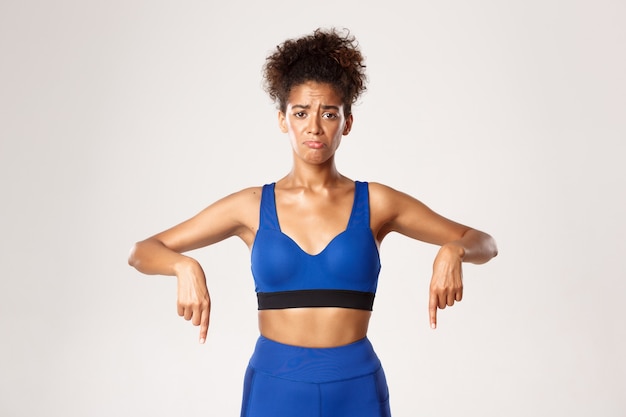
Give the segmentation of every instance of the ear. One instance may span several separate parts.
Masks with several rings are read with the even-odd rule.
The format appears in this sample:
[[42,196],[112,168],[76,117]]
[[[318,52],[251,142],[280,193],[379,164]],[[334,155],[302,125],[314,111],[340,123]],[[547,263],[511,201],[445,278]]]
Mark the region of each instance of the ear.
[[282,111],[279,111],[278,114],[278,121],[279,127],[282,133],[287,133],[288,131],[287,125],[286,116]]
[[344,136],[349,134],[350,133],[353,121],[353,115],[351,114],[346,118],[343,133]]

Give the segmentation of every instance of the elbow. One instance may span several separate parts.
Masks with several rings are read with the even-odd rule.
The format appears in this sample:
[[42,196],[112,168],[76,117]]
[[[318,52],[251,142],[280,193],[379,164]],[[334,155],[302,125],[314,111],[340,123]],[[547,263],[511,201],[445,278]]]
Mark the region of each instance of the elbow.
[[490,236],[489,237],[489,250],[490,258],[495,258],[498,254],[498,250],[496,242],[494,238]]
[[478,264],[482,264],[487,262],[498,255],[498,250],[496,242],[494,238],[490,235],[482,231],[478,231],[474,229],[473,236],[477,237],[476,246],[477,249],[480,248],[474,261],[470,261]]
[[139,264],[139,260],[138,251],[140,243],[138,242],[132,246],[127,261],[129,266],[133,267],[137,269]]

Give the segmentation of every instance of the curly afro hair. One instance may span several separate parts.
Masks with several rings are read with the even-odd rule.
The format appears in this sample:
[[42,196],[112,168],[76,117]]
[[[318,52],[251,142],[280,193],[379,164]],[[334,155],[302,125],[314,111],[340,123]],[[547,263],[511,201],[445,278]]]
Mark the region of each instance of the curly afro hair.
[[273,101],[277,102],[280,111],[285,112],[288,98],[292,88],[308,81],[330,84],[342,98],[346,115],[351,114],[351,107],[365,90],[367,78],[365,72],[364,58],[359,49],[356,39],[345,29],[341,32],[333,28],[326,30],[319,28],[310,35],[295,39],[290,39],[277,46],[276,51],[267,57],[264,68],[265,89]]

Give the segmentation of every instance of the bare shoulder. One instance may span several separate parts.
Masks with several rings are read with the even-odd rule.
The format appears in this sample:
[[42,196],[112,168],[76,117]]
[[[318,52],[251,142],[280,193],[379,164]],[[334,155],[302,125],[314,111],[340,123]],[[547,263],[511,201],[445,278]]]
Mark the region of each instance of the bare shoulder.
[[229,204],[239,205],[243,205],[244,209],[248,205],[259,205],[262,191],[262,186],[254,186],[240,190],[228,195],[219,201],[222,201]]
[[224,198],[228,201],[227,211],[236,218],[239,225],[234,234],[238,236],[251,248],[258,229],[260,214],[260,205],[263,187],[261,186],[256,186],[243,189]]
[[262,186],[252,186],[232,193],[217,201],[206,209],[212,212],[219,212],[224,216],[228,217],[240,225],[248,229],[254,230],[258,222],[258,216],[262,190]]
[[380,242],[389,232],[397,232],[412,238],[427,242],[439,244],[457,239],[469,228],[450,220],[436,213],[415,197],[385,185],[377,183],[370,183],[370,212],[372,229]]
[[216,201],[208,206],[191,218],[159,234],[153,236],[170,248],[180,253],[217,243],[232,236],[238,236],[249,246],[253,240],[258,227],[260,198],[262,187],[249,187],[228,195]]
[[374,198],[387,200],[388,199],[393,199],[396,195],[400,193],[399,191],[387,185],[376,182],[368,182],[370,195],[374,197]]
[[409,203],[420,205],[421,204],[417,199],[405,193],[386,185],[375,182],[369,182],[370,206],[372,207],[372,211],[379,212],[384,217],[392,216],[395,213],[402,209],[402,207]]
[[370,210],[370,221],[372,230],[374,234],[379,242],[394,229],[392,225],[400,210],[400,201],[403,194],[392,187],[376,182],[368,182]]

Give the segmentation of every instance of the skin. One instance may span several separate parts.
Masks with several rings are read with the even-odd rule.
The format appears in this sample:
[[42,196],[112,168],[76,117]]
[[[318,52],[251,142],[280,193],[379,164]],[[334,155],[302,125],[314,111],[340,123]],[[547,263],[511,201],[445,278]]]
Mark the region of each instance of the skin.
[[[320,253],[331,240],[346,228],[354,197],[354,182],[339,173],[335,164],[335,155],[343,137],[349,134],[353,123],[353,115],[345,115],[342,99],[330,84],[307,82],[293,88],[288,99],[286,111],[278,113],[279,129],[288,136],[292,148],[293,164],[291,171],[276,183],[275,191],[277,211],[281,230],[295,241],[303,251],[312,254]],[[261,187],[251,187],[232,194],[214,203],[189,220],[134,245],[128,263],[144,274],[176,275],[178,292],[177,304],[178,314],[200,328],[200,342],[205,343],[208,330],[211,302],[203,269],[195,259],[185,256],[184,252],[213,244],[232,236],[238,236],[251,250],[258,226]],[[434,260],[429,295],[429,320],[433,330],[437,324],[437,311],[461,301],[463,295],[462,262],[483,263],[497,255],[496,242],[487,234],[442,217],[414,198],[382,184],[370,183],[370,225],[378,246],[390,232],[397,232],[414,239],[441,246]],[[325,307],[259,311],[259,330],[264,336],[282,343],[311,347],[327,347],[343,345],[366,337],[371,311]]]

